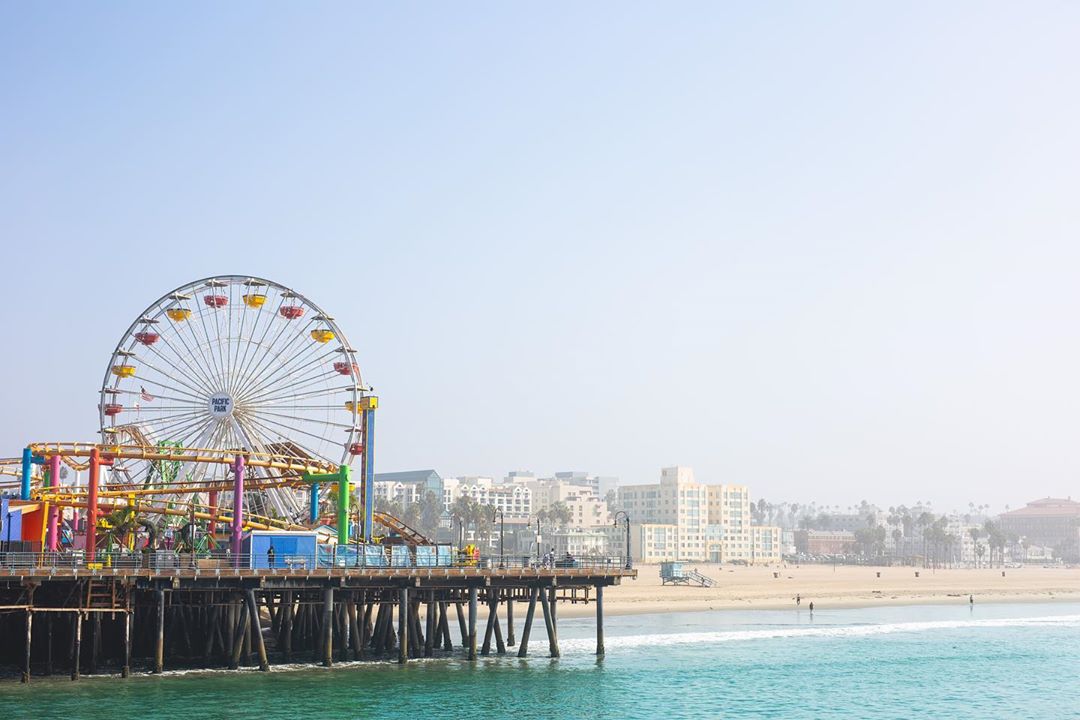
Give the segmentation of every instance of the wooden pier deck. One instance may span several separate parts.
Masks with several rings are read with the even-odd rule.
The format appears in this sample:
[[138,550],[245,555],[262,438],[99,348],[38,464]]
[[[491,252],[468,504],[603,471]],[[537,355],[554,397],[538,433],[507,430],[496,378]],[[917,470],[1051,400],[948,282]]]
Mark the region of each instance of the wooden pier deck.
[[[311,662],[329,666],[340,660],[397,660],[460,653],[469,661],[483,655],[513,652],[524,659],[539,604],[550,657],[559,657],[557,603],[595,603],[598,656],[603,654],[603,589],[637,573],[619,563],[592,563],[568,567],[505,566],[496,559],[478,566],[430,567],[327,567],[254,569],[226,567],[65,567],[59,562],[0,568],[0,636],[11,640],[0,647],[0,662],[29,681],[32,674],[66,673],[76,680],[82,673],[117,672],[123,676],[145,669],[156,674],[168,668],[236,668],[247,663],[265,670],[274,662]],[[526,606],[520,638],[515,633],[515,604]],[[480,612],[487,611],[483,629],[479,631]]]

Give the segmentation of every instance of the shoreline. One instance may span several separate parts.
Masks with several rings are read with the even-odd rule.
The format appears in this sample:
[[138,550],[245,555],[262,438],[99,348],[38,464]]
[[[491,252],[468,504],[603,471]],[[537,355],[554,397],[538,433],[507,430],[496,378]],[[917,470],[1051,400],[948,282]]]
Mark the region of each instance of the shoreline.
[[[797,609],[795,597],[800,596],[804,610],[812,600],[816,609],[856,608],[860,607],[969,604],[969,596],[974,596],[975,603],[1027,603],[1080,602],[1080,568],[950,569],[924,570],[907,567],[843,566],[837,567],[816,565],[764,567],[733,567],[699,566],[700,571],[717,582],[713,588],[664,585],[659,580],[659,565],[639,565],[639,577],[605,590],[605,616],[612,616],[732,610],[772,610]],[[595,603],[562,605],[559,610],[561,617],[587,617],[595,614]]]

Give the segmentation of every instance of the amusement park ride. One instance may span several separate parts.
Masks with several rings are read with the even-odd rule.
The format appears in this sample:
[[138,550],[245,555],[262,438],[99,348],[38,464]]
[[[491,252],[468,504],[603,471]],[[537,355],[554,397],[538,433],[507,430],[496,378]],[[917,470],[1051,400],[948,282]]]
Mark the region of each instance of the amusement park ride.
[[[150,304],[128,327],[110,358],[100,392],[100,441],[96,443],[31,442],[19,457],[0,461],[0,488],[18,489],[19,501],[10,506],[21,513],[20,540],[40,543],[43,551],[79,550],[90,565],[101,551],[131,550],[136,544],[171,543],[171,538],[186,538],[189,548],[240,558],[245,534],[253,530],[298,531],[333,525],[332,542],[430,544],[427,539],[392,516],[374,512],[373,495],[375,411],[379,401],[362,382],[355,351],[332,316],[299,293],[271,281],[245,276],[218,276],[183,285]],[[358,517],[349,514],[354,495],[350,464],[359,458]],[[125,537],[110,531],[118,514],[137,520]]]
[[[246,276],[219,276],[183,285],[154,302],[135,319],[112,352],[100,392],[100,434],[97,443],[36,442],[0,464],[0,665],[18,664],[27,683],[34,668],[49,674],[64,653],[74,681],[85,659],[90,673],[111,665],[127,678],[133,663],[145,660],[155,674],[168,665],[236,668],[257,656],[260,670],[300,653],[330,666],[336,656],[358,660],[397,652],[398,663],[453,650],[450,617],[454,611],[468,661],[515,644],[513,603],[528,604],[517,657],[526,658],[534,618],[541,612],[551,657],[559,657],[557,601],[596,603],[597,655],[603,655],[603,589],[635,575],[628,558],[603,558],[554,567],[523,557],[484,558],[433,543],[394,517],[373,511],[375,396],[362,382],[354,351],[332,317],[305,297],[276,283]],[[487,608],[486,630],[477,628],[481,605]],[[353,489],[352,464],[359,459],[358,487]],[[89,643],[82,644],[83,623],[89,626]]]

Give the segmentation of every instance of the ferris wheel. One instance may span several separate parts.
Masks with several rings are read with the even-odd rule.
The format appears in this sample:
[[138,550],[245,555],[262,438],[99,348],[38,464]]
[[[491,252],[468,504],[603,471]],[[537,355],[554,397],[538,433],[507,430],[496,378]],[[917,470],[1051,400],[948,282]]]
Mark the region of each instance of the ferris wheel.
[[[103,442],[125,442],[151,447],[176,447],[258,452],[347,465],[361,450],[360,403],[365,391],[353,350],[332,317],[301,294],[268,280],[246,276],[219,276],[188,283],[159,298],[134,320],[114,350],[101,388],[100,419]],[[190,488],[226,487],[227,466],[159,461],[125,461],[112,469],[113,482],[133,487],[174,486],[185,500],[198,497]],[[244,496],[253,511],[282,518],[299,518],[307,501],[296,490],[267,476],[263,488]]]

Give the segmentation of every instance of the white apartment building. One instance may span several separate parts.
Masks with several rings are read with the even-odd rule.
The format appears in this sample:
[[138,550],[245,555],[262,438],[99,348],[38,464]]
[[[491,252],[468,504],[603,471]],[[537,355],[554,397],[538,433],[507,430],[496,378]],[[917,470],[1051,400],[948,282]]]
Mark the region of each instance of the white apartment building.
[[665,560],[685,560],[705,562],[777,562],[781,556],[781,534],[779,528],[752,526],[749,489],[744,485],[729,484],[709,485],[696,482],[692,468],[677,466],[662,469],[659,484],[621,486],[617,492],[619,509],[625,510],[630,514],[632,522],[632,549],[635,559],[646,562],[657,562]]
[[459,497],[467,496],[472,498],[481,505],[489,505],[502,510],[507,521],[514,520],[528,520],[533,511],[531,490],[523,484],[498,484],[491,477],[473,476],[443,479],[444,501],[447,512]]

